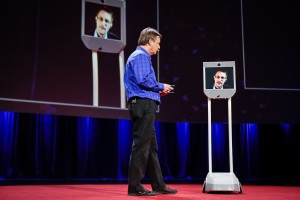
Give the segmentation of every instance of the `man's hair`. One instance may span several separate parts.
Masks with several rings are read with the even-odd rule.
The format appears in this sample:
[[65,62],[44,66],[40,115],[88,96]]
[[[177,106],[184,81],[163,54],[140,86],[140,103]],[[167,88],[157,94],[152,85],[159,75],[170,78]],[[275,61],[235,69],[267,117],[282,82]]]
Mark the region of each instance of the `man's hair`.
[[154,41],[155,41],[157,36],[159,36],[161,38],[162,36],[158,31],[152,28],[148,27],[146,28],[145,29],[141,31],[138,41],[138,45],[144,45],[148,44],[148,43],[150,39]]
[[227,70],[221,69],[219,69],[215,71],[214,76],[218,73],[216,72],[222,72],[226,74],[227,77]]

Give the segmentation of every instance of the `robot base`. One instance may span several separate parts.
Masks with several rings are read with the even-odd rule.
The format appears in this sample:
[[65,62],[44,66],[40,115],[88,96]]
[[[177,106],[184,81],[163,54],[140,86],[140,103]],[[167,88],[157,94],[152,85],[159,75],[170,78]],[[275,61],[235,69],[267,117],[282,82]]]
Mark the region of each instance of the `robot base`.
[[209,173],[208,174],[203,185],[202,193],[209,192],[227,192],[242,193],[242,188],[240,183],[235,174],[231,172],[227,173],[217,173],[213,172]]

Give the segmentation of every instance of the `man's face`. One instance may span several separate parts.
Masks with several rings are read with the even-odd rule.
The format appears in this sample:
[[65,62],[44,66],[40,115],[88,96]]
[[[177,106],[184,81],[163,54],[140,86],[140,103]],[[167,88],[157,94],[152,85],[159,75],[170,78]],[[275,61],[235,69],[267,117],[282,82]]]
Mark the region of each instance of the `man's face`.
[[159,52],[160,48],[160,44],[161,40],[159,36],[156,36],[156,37],[155,41],[154,41],[150,39],[149,42],[149,43],[151,47],[150,52],[151,50],[150,54],[153,55],[157,53],[158,50]]
[[111,14],[103,10],[101,10],[96,17],[96,25],[97,31],[99,35],[104,37],[108,31],[109,31],[112,26],[112,18]]
[[219,89],[222,88],[227,79],[227,77],[226,73],[219,71],[215,74],[214,78],[215,84],[215,88]]

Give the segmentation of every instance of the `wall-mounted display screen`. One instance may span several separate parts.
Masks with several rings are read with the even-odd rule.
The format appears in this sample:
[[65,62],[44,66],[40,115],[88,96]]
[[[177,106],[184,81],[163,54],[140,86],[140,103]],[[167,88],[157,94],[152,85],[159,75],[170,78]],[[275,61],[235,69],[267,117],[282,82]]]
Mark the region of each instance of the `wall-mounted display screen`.
[[[272,2],[273,7],[279,15],[269,15],[271,10],[266,11],[268,3],[247,0],[239,1],[202,1],[200,8],[197,1],[191,1],[182,9],[182,1],[142,0],[123,1],[119,0],[90,0],[72,1],[72,5],[66,1],[39,0],[35,1],[25,0],[21,1],[5,1],[3,12],[5,19],[2,25],[3,33],[2,52],[0,72],[0,111],[8,111],[108,118],[129,118],[127,107],[121,109],[119,59],[119,50],[123,48],[125,63],[130,54],[136,49],[140,31],[146,27],[154,27],[162,34],[160,52],[150,57],[159,82],[176,85],[175,93],[161,97],[161,104],[156,119],[160,121],[183,121],[207,123],[207,95],[203,92],[217,91],[211,88],[213,79],[213,68],[226,67],[216,65],[207,67],[207,75],[203,77],[203,62],[235,61],[235,67],[236,83],[228,76],[222,91],[227,91],[236,89],[232,101],[233,122],[254,122],[267,123],[288,122],[299,123],[299,109],[296,105],[300,102],[300,96],[298,91],[279,89],[284,88],[297,89],[299,85],[298,80],[285,75],[297,72],[296,59],[289,59],[298,52],[292,48],[281,48],[288,44],[298,48],[295,37],[276,37],[288,29],[282,28],[272,36],[269,31],[276,27],[286,27],[293,28],[293,21],[277,21],[285,14],[284,20],[290,15],[298,16],[300,12],[290,12],[297,8],[292,4],[286,4],[280,7],[278,3]],[[101,39],[94,36],[98,17],[97,12],[103,7],[110,7],[114,13],[113,25],[110,30],[116,35],[120,35],[120,39]],[[95,45],[98,55],[99,101],[96,107],[93,103],[93,53],[86,45]],[[216,100],[213,107],[218,111],[214,121],[227,121],[227,105],[223,106],[223,101]],[[233,82],[233,89],[224,89]],[[294,32],[284,32],[294,35],[298,33],[296,28]],[[254,9],[260,12],[252,16]],[[197,17],[191,17],[191,13],[197,13]],[[270,20],[270,16],[276,16],[275,20]],[[123,17],[126,9],[126,21]],[[294,21],[300,17],[293,17]],[[273,56],[269,52],[276,52]],[[261,88],[256,90],[247,88]],[[269,90],[262,88],[275,88]]]

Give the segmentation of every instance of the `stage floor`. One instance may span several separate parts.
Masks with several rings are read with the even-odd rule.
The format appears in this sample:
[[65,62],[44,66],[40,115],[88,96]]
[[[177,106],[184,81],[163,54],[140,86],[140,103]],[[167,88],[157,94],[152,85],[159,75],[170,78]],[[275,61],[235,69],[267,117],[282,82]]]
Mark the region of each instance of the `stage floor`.
[[[69,184],[67,185],[20,185],[0,186],[0,199],[3,200],[78,200],[115,200],[138,199],[147,199],[176,200],[251,200],[300,200],[300,186],[283,186],[249,185],[242,185],[242,193],[202,193],[202,184],[168,184],[169,187],[179,189],[178,193],[170,195],[160,194],[155,196],[143,197],[127,196],[127,184],[77,184],[73,185]],[[144,185],[147,189],[151,189],[149,184]]]

